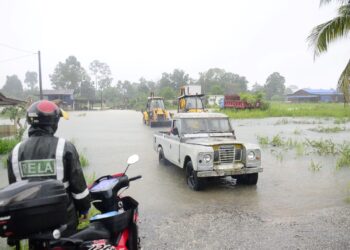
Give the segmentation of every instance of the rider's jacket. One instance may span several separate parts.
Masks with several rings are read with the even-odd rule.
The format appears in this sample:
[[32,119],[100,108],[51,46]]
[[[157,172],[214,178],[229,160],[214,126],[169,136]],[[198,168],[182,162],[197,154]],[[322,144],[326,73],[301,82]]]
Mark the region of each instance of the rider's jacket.
[[37,127],[30,127],[29,132],[29,138],[17,144],[8,157],[8,173],[9,183],[27,179],[33,180],[50,179],[50,178],[62,181],[69,196],[70,203],[68,207],[70,216],[72,216],[73,211],[77,210],[81,212],[87,211],[90,207],[90,197],[80,164],[78,153],[74,145],[64,139],[53,136],[55,131],[50,127],[41,128]]

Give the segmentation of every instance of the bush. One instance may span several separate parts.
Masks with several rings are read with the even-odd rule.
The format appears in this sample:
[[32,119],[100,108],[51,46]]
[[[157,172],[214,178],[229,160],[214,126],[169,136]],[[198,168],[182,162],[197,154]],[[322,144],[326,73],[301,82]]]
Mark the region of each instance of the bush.
[[260,105],[260,110],[263,110],[264,111],[269,109],[270,107],[270,103],[266,102],[262,102]]

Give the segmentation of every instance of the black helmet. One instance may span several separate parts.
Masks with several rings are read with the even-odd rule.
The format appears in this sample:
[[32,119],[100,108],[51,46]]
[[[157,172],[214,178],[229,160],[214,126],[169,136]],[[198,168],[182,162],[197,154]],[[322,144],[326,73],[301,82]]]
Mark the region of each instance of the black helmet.
[[46,100],[43,100],[35,102],[27,109],[27,121],[30,125],[39,126],[48,126],[57,125],[61,116],[63,116],[63,111],[54,103],[50,101]]

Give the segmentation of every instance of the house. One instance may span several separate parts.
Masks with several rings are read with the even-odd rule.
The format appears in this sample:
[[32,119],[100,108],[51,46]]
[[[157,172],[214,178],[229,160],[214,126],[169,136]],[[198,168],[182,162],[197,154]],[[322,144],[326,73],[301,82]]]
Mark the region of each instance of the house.
[[0,106],[15,106],[21,104],[21,105],[25,105],[27,103],[24,101],[15,99],[6,97],[6,96],[1,93],[0,94]]
[[343,94],[333,89],[328,89],[330,90],[324,89],[300,89],[292,94],[286,95],[286,101],[293,102],[343,102],[344,100]]
[[51,101],[56,101],[54,102],[60,103],[60,105],[66,108],[74,109],[74,103],[75,105],[73,93],[74,95],[74,90],[70,89],[66,89],[68,90],[43,90],[43,95],[44,99]]

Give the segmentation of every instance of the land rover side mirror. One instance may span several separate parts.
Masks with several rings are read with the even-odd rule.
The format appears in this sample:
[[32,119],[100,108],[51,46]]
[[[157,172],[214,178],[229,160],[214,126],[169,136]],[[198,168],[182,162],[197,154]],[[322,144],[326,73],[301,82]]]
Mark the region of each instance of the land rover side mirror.
[[179,132],[177,127],[176,127],[172,129],[172,134],[175,135],[179,135]]

